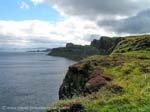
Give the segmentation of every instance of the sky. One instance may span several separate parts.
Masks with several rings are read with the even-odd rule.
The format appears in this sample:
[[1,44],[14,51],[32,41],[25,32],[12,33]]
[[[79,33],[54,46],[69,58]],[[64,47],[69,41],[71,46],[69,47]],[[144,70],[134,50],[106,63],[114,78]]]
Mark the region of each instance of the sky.
[[29,48],[52,48],[56,47],[65,46],[66,43],[71,42],[76,44],[80,44],[85,45],[89,44],[92,39],[97,39],[101,36],[119,36],[141,34],[146,34],[150,33],[150,0],[0,0],[0,49],[14,49],[20,48],[18,49]]

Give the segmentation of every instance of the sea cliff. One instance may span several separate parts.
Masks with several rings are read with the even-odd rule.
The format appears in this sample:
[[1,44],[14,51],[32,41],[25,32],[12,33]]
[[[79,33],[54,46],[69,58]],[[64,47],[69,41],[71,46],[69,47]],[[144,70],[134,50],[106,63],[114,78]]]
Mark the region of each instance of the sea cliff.
[[104,37],[100,37],[100,39],[98,40],[94,39],[91,43],[90,45],[86,45],[84,46],[80,45],[76,45],[72,43],[68,43],[67,42],[66,47],[55,48],[51,50],[51,53],[50,51],[49,55],[54,56],[58,56],[68,58],[74,60],[81,60],[87,57],[94,55],[106,55],[110,54],[117,44],[118,43],[124,38],[118,38],[120,37],[116,38]]
[[[140,36],[133,36],[123,37],[113,48],[112,52],[107,55],[103,56],[101,55],[97,55],[91,56],[82,60],[76,64],[70,66],[66,75],[60,88],[59,93],[60,100],[55,103],[50,105],[48,112],[121,112],[149,112],[150,100],[150,86],[149,88],[150,82],[150,35],[142,35]],[[99,46],[100,50],[102,46],[98,44],[96,46]],[[94,41],[91,46],[95,46],[95,43]]]

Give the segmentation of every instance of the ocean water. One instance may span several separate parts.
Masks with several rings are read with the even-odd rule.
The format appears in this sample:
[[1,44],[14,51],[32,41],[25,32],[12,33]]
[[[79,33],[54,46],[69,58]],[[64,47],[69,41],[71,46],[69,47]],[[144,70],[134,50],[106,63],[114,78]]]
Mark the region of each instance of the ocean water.
[[64,58],[48,56],[47,57],[46,53],[42,53],[20,52],[5,52],[1,53],[0,54],[0,112],[44,112],[47,105],[52,102],[58,100],[58,91],[66,72],[67,72],[68,66],[74,64],[75,62]]

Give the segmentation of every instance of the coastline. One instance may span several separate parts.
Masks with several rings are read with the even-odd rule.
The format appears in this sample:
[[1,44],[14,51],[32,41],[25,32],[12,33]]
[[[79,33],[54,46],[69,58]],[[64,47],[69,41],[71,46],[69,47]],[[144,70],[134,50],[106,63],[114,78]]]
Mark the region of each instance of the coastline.
[[[113,112],[118,112],[122,109],[122,112],[127,112],[128,110],[133,111],[138,111],[142,108],[143,110],[147,110],[149,103],[146,99],[150,99],[146,91],[146,90],[141,89],[148,87],[147,83],[150,78],[148,74],[150,74],[150,43],[149,45],[150,39],[150,35],[144,35],[142,36],[129,36],[124,38],[116,47],[110,55],[103,56],[101,55],[97,55],[89,57],[69,67],[68,71],[59,90],[59,96],[60,100],[55,103],[49,106],[50,109],[46,112],[100,112],[98,111],[106,112],[104,111]],[[141,101],[136,99],[141,97],[138,96],[142,96],[141,92],[137,93],[136,91],[143,91],[146,98],[142,98],[142,101],[147,102],[147,104],[144,108],[140,106]],[[138,106],[133,106],[132,104],[136,104]],[[141,88],[140,84],[143,84],[142,88]],[[134,91],[131,94],[130,91]]]

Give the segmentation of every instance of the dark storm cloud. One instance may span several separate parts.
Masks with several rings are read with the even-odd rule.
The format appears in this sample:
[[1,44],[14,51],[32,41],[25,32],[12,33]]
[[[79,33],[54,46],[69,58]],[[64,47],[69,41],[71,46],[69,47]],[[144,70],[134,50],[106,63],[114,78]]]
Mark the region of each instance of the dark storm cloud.
[[[54,5],[57,10],[58,8],[58,11],[62,12],[67,15],[72,16],[77,16],[77,17],[89,19],[96,22],[100,27],[101,28],[106,30],[110,30],[114,32],[119,34],[122,33],[132,33],[130,34],[139,33],[149,33],[150,31],[150,10],[148,10],[150,4],[150,0],[47,0],[50,4]],[[116,20],[117,17],[123,18],[121,17],[126,17],[126,19]]]
[[150,33],[150,10],[145,10],[147,11],[143,11],[134,16],[124,19],[118,20],[105,20],[101,21],[98,23],[100,27],[103,27],[107,29],[118,33],[122,33],[137,34],[146,33]]
[[66,14],[71,15],[78,16],[82,16],[86,17],[91,18],[91,17],[96,18],[100,16],[116,16],[114,15],[127,16],[136,13],[141,10],[145,9],[149,7],[147,4],[150,3],[150,1],[146,0],[47,0],[47,1],[55,6],[59,9]]

